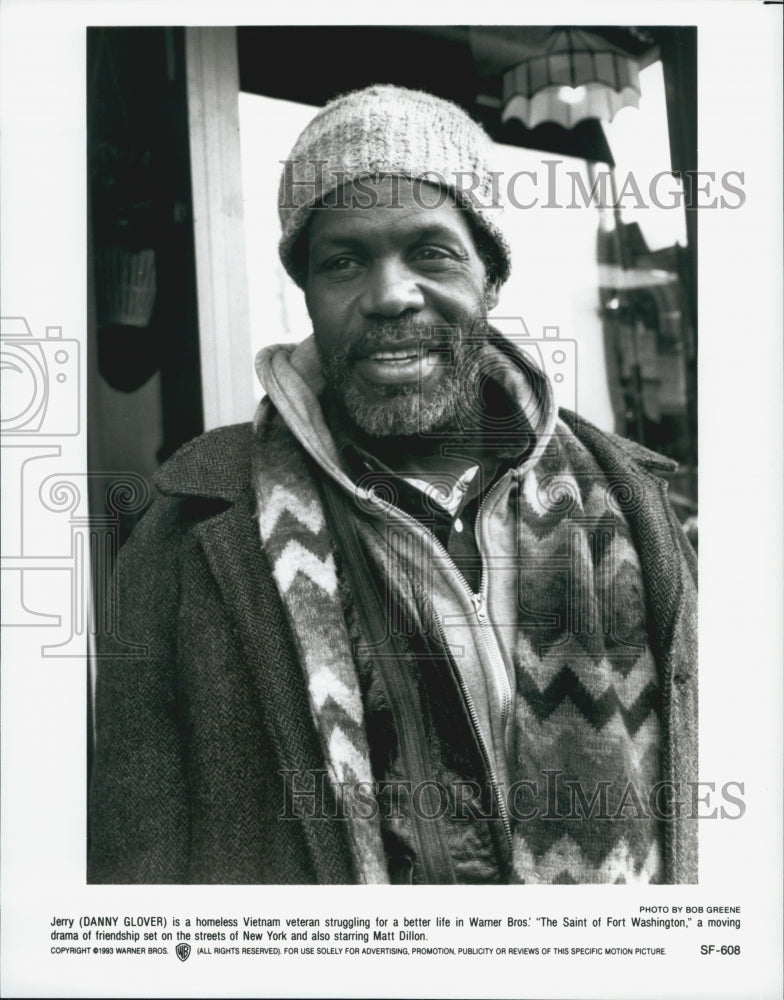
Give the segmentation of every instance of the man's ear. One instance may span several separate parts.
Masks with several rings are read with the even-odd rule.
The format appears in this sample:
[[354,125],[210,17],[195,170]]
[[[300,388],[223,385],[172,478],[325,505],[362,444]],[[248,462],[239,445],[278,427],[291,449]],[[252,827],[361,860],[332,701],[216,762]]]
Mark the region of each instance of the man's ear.
[[486,283],[485,298],[486,311],[489,313],[491,311],[497,306],[500,293],[500,283],[497,279]]

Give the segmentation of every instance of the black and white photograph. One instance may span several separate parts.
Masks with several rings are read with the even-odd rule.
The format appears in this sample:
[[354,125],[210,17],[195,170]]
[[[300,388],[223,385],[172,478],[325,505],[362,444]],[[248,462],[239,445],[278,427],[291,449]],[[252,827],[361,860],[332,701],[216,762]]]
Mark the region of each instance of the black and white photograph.
[[22,996],[327,996],[776,997],[781,987],[781,88],[762,93],[762,78],[781,82],[781,5],[740,3],[489,5],[486,23],[468,8],[334,17],[305,4],[290,23],[262,23],[247,4],[87,4],[9,3],[4,34],[3,305],[3,993]]
[[[171,454],[154,478],[158,494],[119,558],[114,643],[98,644],[89,879],[103,882],[692,883],[698,879],[695,817],[679,801],[697,778],[695,233],[687,240],[691,206],[663,207],[696,196],[696,28],[590,30],[581,27],[97,29],[87,34],[98,376],[126,398],[95,392],[96,462],[110,468],[127,440],[149,465]],[[275,248],[273,227],[226,208],[243,201],[242,167],[248,166],[254,196],[278,205],[279,263],[248,259],[240,224]],[[235,392],[248,422],[212,429],[194,440],[200,400]],[[236,384],[251,373],[250,354],[227,379],[226,362],[250,338],[264,398],[255,414]],[[202,69],[187,198],[187,90],[183,63]],[[622,105],[647,110],[646,146],[629,151]],[[623,178],[601,120],[612,116],[630,162]],[[203,386],[199,334],[211,334],[217,363]],[[289,150],[268,147],[294,119],[305,123]],[[640,176],[656,162],[671,164],[670,133],[676,144],[676,173]],[[742,199],[737,177],[721,177],[722,199]],[[225,267],[232,297],[212,316]],[[212,309],[202,310],[198,280],[208,271]],[[141,392],[150,403],[127,416],[127,398]],[[642,221],[624,221],[622,206],[638,202]],[[237,271],[263,293],[251,301]]]

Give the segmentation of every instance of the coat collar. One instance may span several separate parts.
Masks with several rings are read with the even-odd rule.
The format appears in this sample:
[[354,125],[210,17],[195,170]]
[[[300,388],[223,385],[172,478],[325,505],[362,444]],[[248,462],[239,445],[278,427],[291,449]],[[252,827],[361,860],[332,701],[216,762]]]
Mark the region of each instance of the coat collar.
[[647,471],[656,472],[671,472],[678,468],[678,463],[629,439],[625,438],[613,433],[604,432],[572,411],[563,408],[558,412],[562,418],[578,437],[583,437],[583,431],[590,441],[597,443],[604,441],[606,446],[615,446],[629,459]]
[[215,429],[186,444],[159,469],[154,478],[155,485],[165,495],[197,497],[234,503],[250,488],[253,439],[252,424],[248,422]]

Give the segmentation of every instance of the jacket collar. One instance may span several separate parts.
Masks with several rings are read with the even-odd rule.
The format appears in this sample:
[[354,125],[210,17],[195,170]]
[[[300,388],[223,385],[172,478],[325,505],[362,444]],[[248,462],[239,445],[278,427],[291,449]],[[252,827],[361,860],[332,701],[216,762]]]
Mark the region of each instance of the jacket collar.
[[160,468],[153,479],[162,494],[235,502],[250,488],[253,435],[252,425],[248,422],[221,428],[208,432],[185,445]]

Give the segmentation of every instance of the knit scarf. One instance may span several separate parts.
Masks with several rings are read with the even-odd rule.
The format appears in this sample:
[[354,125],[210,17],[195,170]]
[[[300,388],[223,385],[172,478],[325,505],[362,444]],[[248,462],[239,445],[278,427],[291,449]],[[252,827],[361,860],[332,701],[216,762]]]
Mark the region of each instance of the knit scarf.
[[522,882],[574,883],[655,882],[662,878],[662,827],[649,808],[649,794],[661,777],[661,689],[648,635],[647,606],[640,562],[625,515],[638,500],[632,479],[609,480],[589,450],[561,423],[546,454],[524,477],[514,503],[519,561],[518,586],[522,604],[514,660],[516,677],[514,774],[537,788],[536,796],[524,795],[519,812],[531,815],[514,828],[514,870]]
[[256,448],[254,474],[260,536],[272,564],[274,580],[281,596],[304,673],[311,714],[319,736],[330,779],[339,796],[358,883],[388,883],[386,862],[378,819],[367,819],[367,803],[356,799],[356,786],[363,782],[368,790],[373,779],[364,724],[362,699],[340,597],[337,570],[320,498],[301,446],[272,407],[263,403],[256,420]]

